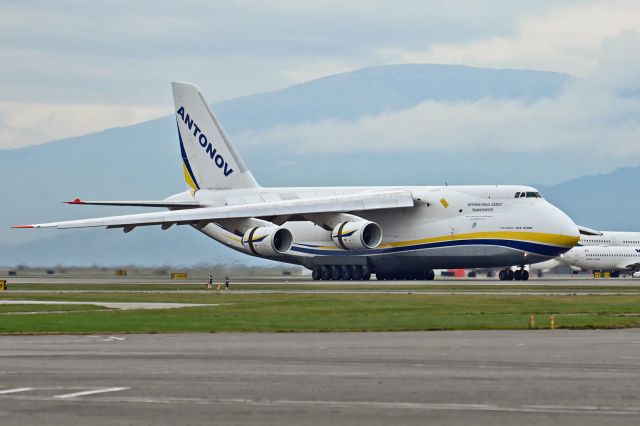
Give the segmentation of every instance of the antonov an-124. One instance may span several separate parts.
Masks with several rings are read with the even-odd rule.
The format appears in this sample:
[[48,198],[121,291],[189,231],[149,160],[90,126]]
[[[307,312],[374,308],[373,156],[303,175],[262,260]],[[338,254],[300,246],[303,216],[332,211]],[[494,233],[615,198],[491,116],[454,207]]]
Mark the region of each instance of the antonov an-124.
[[567,215],[547,201],[532,187],[512,185],[459,186],[353,187],[296,187],[268,188],[260,186],[231,143],[197,87],[193,83],[172,83],[179,144],[187,190],[158,201],[71,201],[73,205],[139,206],[165,208],[167,211],[17,226],[17,228],[48,228],[67,229],[91,227],[120,228],[126,233],[140,226],[159,226],[163,231],[174,225],[188,225],[228,247],[252,256],[301,265],[312,270],[313,279],[332,280],[368,280],[373,272],[378,279],[434,279],[434,269],[455,268],[492,268],[531,264],[557,257],[573,247],[579,241],[579,229]]

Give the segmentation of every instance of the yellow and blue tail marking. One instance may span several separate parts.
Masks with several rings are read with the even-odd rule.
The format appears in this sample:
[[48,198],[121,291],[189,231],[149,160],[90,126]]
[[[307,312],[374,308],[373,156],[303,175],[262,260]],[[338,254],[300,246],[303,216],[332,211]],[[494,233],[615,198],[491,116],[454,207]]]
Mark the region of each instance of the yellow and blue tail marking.
[[196,191],[200,189],[188,159],[186,153],[178,124],[176,123],[178,127],[178,134],[180,146],[182,161],[183,159],[183,168],[185,180],[186,182],[193,191]]

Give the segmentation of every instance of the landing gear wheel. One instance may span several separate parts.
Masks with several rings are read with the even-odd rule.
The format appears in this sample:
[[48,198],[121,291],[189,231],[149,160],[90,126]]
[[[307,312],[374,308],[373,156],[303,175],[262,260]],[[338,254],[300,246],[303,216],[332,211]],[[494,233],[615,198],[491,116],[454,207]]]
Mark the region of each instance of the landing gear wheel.
[[518,281],[522,280],[522,270],[518,269],[519,270],[514,271],[513,275],[513,279],[516,281]]
[[529,280],[529,275],[530,277],[529,271],[525,270],[523,270],[522,273],[522,280],[525,281]]
[[363,266],[356,265],[351,268],[353,268],[352,275],[352,279],[358,281],[362,280],[364,275],[364,270]]
[[505,270],[500,270],[498,276],[500,281],[505,281],[507,278],[507,271]]
[[321,279],[326,281],[331,279],[331,273],[332,271],[330,267],[326,266],[322,266],[321,269]]
[[369,281],[372,275],[368,268],[364,267],[363,269],[363,273],[362,280],[367,281]]
[[514,272],[512,270],[508,269],[506,273],[506,280],[511,281],[513,280],[514,276]]
[[331,280],[340,280],[342,275],[342,268],[339,266],[334,266],[331,266]]
[[350,266],[342,266],[341,269],[341,279],[345,281],[348,281],[352,279],[352,271]]
[[321,267],[317,266],[313,268],[312,272],[312,276],[313,280],[320,280],[322,276],[322,272]]
[[382,281],[386,280],[386,278],[385,274],[378,272],[376,272],[376,278],[378,281]]
[[425,280],[429,281],[434,280],[435,276],[435,272],[431,269],[429,269],[425,271]]

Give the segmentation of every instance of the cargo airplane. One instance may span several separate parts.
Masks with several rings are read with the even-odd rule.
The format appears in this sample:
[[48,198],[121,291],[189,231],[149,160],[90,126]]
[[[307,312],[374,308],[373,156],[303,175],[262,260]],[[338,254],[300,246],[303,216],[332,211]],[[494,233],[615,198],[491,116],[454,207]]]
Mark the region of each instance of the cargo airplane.
[[197,87],[188,83],[172,83],[174,108],[183,169],[188,190],[157,201],[71,201],[71,205],[94,205],[160,207],[167,211],[18,226],[18,228],[49,228],[66,229],[90,227],[118,228],[127,233],[140,226],[160,226],[164,231],[174,225],[188,225],[230,248],[254,256],[303,266],[312,270],[313,279],[329,280],[369,279],[372,272],[380,279],[434,279],[433,269],[444,268],[504,267],[534,263],[557,257],[573,247],[579,240],[579,229],[568,216],[542,198],[535,188],[514,185],[460,186],[348,187],[300,187],[268,188],[260,186],[231,143]]

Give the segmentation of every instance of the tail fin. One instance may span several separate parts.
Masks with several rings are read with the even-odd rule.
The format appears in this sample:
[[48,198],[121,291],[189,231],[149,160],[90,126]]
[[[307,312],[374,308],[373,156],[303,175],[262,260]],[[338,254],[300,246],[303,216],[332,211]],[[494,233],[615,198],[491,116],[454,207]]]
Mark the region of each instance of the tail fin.
[[173,82],[172,86],[180,145],[186,183],[195,191],[201,189],[231,189],[259,187],[255,179],[231,144],[219,123],[205,101],[199,89],[194,85],[189,83]]

